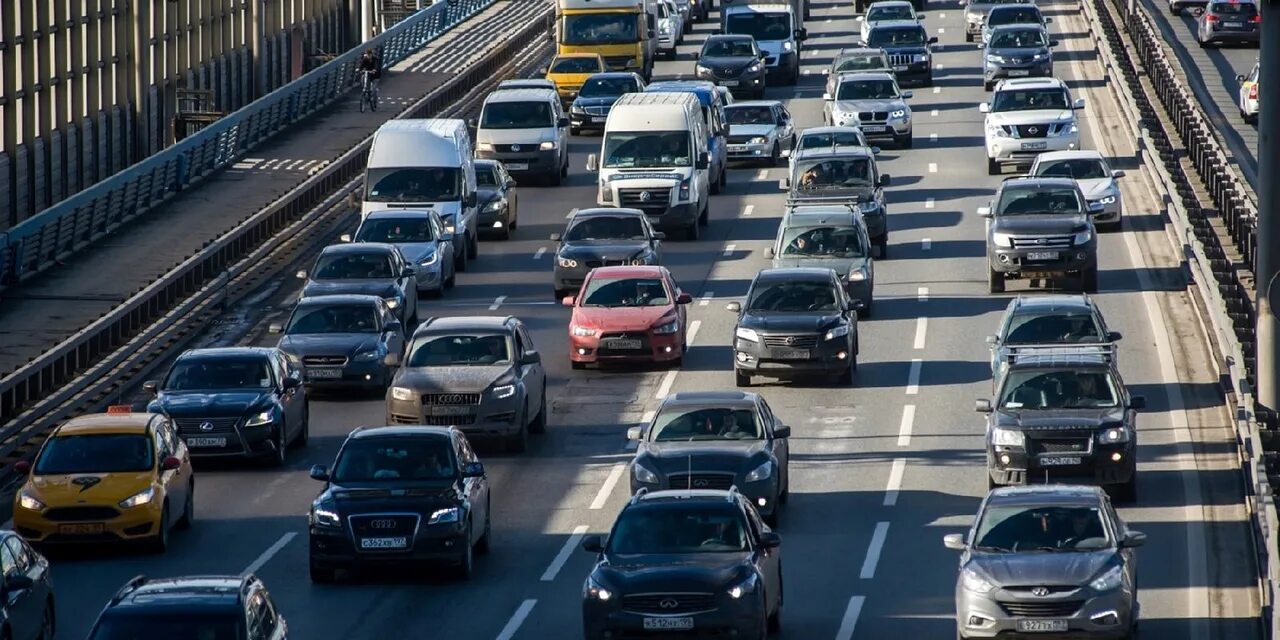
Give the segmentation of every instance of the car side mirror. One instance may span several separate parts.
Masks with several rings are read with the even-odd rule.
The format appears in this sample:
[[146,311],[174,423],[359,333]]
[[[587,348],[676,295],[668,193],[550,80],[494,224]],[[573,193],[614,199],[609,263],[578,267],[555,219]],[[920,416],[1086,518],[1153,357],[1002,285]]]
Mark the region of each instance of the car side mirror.
[[1050,40],[1048,46],[1052,48],[1054,47],[1058,47],[1059,45],[1059,41],[1057,40]]
[[783,178],[778,181],[778,185],[780,190],[786,191],[790,189],[790,178]]
[[929,43],[927,44],[934,44],[938,43],[938,39],[935,35],[934,37],[930,37],[927,42]]
[[737,301],[726,303],[725,309],[729,311],[737,313],[741,312],[741,303]]
[[317,464],[312,466],[309,473],[310,477],[315,480],[327,482],[330,478],[328,471],[325,465],[321,465]]
[[822,95],[822,99],[825,101],[831,101],[832,99],[832,94],[828,92],[824,92]]
[[30,474],[32,467],[31,461],[21,460],[14,464],[14,471],[20,475],[25,476]]
[[164,459],[161,464],[161,470],[166,471],[171,471],[179,469],[181,466],[181,459],[171,456]]
[[765,60],[767,59],[767,55],[765,52],[761,52],[757,57],[761,60]]
[[464,465],[461,475],[465,478],[479,478],[485,476],[485,469],[482,463],[478,462],[471,462]]
[[351,234],[343,234],[338,237],[341,242],[348,243],[352,242],[352,238]]
[[6,592],[16,592],[32,588],[34,582],[32,578],[26,575],[18,574],[14,574],[4,577],[4,588]]
[[599,166],[598,159],[596,154],[588,154],[585,167],[587,171],[593,172],[598,171]]
[[682,292],[677,296],[676,303],[682,305],[686,304],[690,304],[693,300],[692,296],[688,293]]
[[383,361],[384,366],[391,367],[399,367],[401,363],[400,353],[390,352],[384,356]]
[[547,67],[541,67],[538,71],[539,75],[547,75],[549,72],[549,68]]
[[790,438],[792,434],[791,426],[783,425],[774,428],[774,437],[779,439],[783,439]]
[[776,255],[775,254],[774,248],[772,246],[765,248],[765,253],[766,257],[772,258]]
[[1077,110],[1081,110],[1085,108],[1086,102],[1085,98],[1077,98],[1073,104],[1073,109]]
[[994,335],[988,335],[986,338],[986,343],[993,346],[997,345],[999,342],[998,336]]
[[558,233],[553,233],[549,235],[549,240],[559,242],[562,238],[562,234]]
[[600,554],[604,549],[603,541],[600,535],[592,535],[584,538],[581,544],[581,549],[587,552]]
[[794,35],[795,39],[799,41],[803,41],[807,40],[807,29],[802,28],[795,31]]
[[1108,341],[1113,342],[1121,340],[1123,336],[1122,332],[1114,331],[1110,331],[1107,335]]
[[1236,73],[1235,78],[1238,82],[1244,82],[1246,77],[1242,74],[1237,74]]
[[991,208],[987,206],[979,207],[976,211],[977,215],[982,218],[992,218],[992,213]]
[[296,278],[301,279],[306,279],[307,277],[307,271],[305,270],[300,270],[295,273]]
[[291,377],[285,377],[282,381],[282,387],[286,390],[290,390],[295,389],[301,386],[301,381],[297,378],[289,376]]
[[412,277],[417,273],[413,267],[406,267],[401,271],[401,276],[406,278]]
[[964,535],[956,533],[954,534],[948,534],[943,537],[943,544],[947,549],[961,551],[965,549]]
[[1135,531],[1128,531],[1125,535],[1120,545],[1123,548],[1135,548],[1143,546],[1147,538],[1146,533]]
[[472,207],[476,206],[477,202],[477,197],[476,193],[472,192],[467,194],[464,199],[464,206],[468,207]]
[[881,152],[881,148],[877,146],[873,146],[869,148],[871,149],[873,155],[879,155]]
[[561,302],[562,306],[571,307],[575,306],[576,296],[570,295],[562,298]]
[[975,411],[981,413],[992,413],[992,408],[991,401],[988,399],[978,399],[975,403]]
[[642,438],[643,432],[643,427],[635,426],[628,428],[626,436],[629,441],[638,441]]
[[892,179],[890,174],[881,174],[876,184],[881,187],[886,187],[891,185]]
[[508,178],[504,183],[507,188],[511,188],[517,186],[517,180]]
[[901,95],[904,100],[913,98],[915,92],[911,90],[902,91]]
[[541,363],[541,358],[540,353],[534,350],[527,350],[521,355],[520,364],[527,365],[532,365]]
[[924,14],[917,14],[917,21],[921,21],[925,19],[926,15]]
[[1192,12],[1195,17],[1201,17],[1205,12],[1203,8],[1202,8],[1196,7],[1198,8],[1194,8]]
[[980,103],[979,108],[980,112],[985,114],[990,112],[990,107],[989,103]]
[[1049,24],[1053,22],[1053,18],[1047,17],[1043,19],[1044,24]]
[[570,122],[567,117],[562,117],[557,120],[557,127],[561,128],[569,126]]
[[665,240],[667,236],[666,236],[665,232],[653,232],[653,238],[656,240]]
[[708,154],[704,152],[700,152],[698,155],[697,160],[695,165],[695,169],[700,170],[706,170],[709,166],[709,159]]
[[143,383],[143,390],[152,395],[157,395],[159,387],[157,380],[149,380]]
[[865,303],[860,299],[851,299],[846,310],[849,311],[857,311],[862,309],[865,307]]
[[268,329],[269,334],[282,334],[284,329],[283,324],[278,322],[274,322],[269,324]]
[[1110,173],[1112,178],[1118,178],[1125,177],[1126,174],[1124,170],[1114,170]]
[[656,37],[656,32],[653,30],[648,30],[647,33],[647,38],[652,39]]
[[764,549],[775,549],[781,546],[782,541],[781,537],[778,533],[771,531],[761,533],[760,538],[760,546]]
[[1144,396],[1132,396],[1129,405],[1131,409],[1138,410],[1142,410],[1146,408],[1146,402]]

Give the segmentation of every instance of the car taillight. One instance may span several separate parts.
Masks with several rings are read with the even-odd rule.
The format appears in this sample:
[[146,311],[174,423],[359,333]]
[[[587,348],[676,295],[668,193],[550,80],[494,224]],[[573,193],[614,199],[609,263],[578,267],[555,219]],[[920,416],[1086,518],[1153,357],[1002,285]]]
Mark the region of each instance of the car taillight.
[[1211,14],[1207,14],[1205,17],[1205,21],[1211,23],[1218,22],[1219,18],[1215,15]]
[[1260,14],[1256,15],[1251,18],[1251,22],[1256,23],[1261,23],[1262,21],[1262,17]]

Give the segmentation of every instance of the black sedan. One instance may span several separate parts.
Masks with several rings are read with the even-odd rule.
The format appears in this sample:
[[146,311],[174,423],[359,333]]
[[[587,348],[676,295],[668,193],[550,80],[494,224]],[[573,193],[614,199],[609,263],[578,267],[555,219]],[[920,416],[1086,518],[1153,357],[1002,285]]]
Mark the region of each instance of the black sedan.
[[289,444],[303,444],[308,440],[309,426],[308,398],[301,384],[302,373],[296,362],[276,348],[232,347],[188,350],[178,357],[163,380],[145,382],[144,388],[155,395],[147,410],[170,416],[193,457],[267,457],[273,464],[284,465]]
[[502,240],[507,240],[518,225],[518,196],[515,188],[517,183],[510,175],[500,161],[494,160],[476,159],[475,164],[477,187],[477,197],[479,233],[492,234]]
[[398,568],[418,564],[452,566],[458,578],[467,579],[472,575],[474,552],[487,553],[490,542],[490,488],[484,469],[464,435],[454,427],[413,426],[362,427],[352,431],[339,450],[332,471],[321,464],[311,468],[310,476],[325,483],[325,488],[313,502],[309,515],[309,555],[310,577],[313,582],[333,582],[338,570],[357,570],[363,568]]
[[50,640],[55,637],[55,599],[48,561],[17,534],[4,529],[0,534],[0,558],[7,573],[3,577],[3,589],[5,597],[0,605],[0,621],[3,625],[5,640]]
[[556,250],[553,280],[554,299],[558,301],[566,296],[576,294],[590,271],[600,266],[649,265],[662,265],[661,241],[666,238],[665,233],[654,231],[643,211],[629,208],[592,208],[575,211],[563,234],[551,234],[549,239],[561,243]]
[[569,108],[570,134],[577,135],[587,129],[596,129],[603,130],[613,104],[625,93],[644,93],[646,84],[641,76],[633,72],[606,72],[590,75]]
[[748,95],[758,98],[763,98],[766,87],[764,60],[766,56],[751,35],[714,35],[707,38],[699,54],[696,66],[696,75],[698,80],[708,80],[727,88],[736,95]]
[[402,324],[411,325],[418,323],[416,271],[394,245],[369,242],[328,246],[322,250],[311,271],[302,270],[297,272],[297,277],[306,281],[300,297],[346,294],[361,294],[381,297],[396,314]]
[[382,392],[392,379],[395,367],[387,364],[386,359],[389,354],[399,357],[405,346],[404,328],[385,302],[376,296],[360,295],[335,295],[300,299],[286,324],[270,324],[269,332],[282,335],[277,347],[305,366],[305,385],[314,389],[361,389]]

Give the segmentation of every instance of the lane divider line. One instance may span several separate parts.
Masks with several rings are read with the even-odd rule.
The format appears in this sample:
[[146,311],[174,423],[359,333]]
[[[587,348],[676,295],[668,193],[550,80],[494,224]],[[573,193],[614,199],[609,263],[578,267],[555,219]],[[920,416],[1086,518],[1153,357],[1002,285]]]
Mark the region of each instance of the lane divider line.
[[938,63],[933,66],[937,70],[943,70],[944,68],[944,64],[940,63]]
[[541,259],[545,255],[547,251],[547,247],[539,247],[537,251],[533,255],[533,259],[536,260]]
[[927,198],[925,202],[925,209],[933,209],[935,205],[935,198]]
[[698,302],[698,305],[703,307],[708,306],[710,302],[714,297],[714,292],[708,291],[703,293]]
[[876,525],[865,559],[860,572],[860,579],[873,579],[876,568],[886,540],[890,523],[886,521],[880,521]]
[[537,603],[537,599],[526,599],[520,605],[497,636],[496,640],[511,640],[515,635],[524,621],[530,614]]
[[244,571],[242,575],[254,574],[259,571],[292,540],[297,536],[297,532],[287,532],[253,561]]
[[588,525],[578,525],[574,529],[548,567],[541,577],[541,581],[546,582],[553,581],[558,573],[566,563],[571,555],[577,548],[588,529]]
[[689,325],[687,329],[685,342],[686,346],[692,346],[694,342],[702,324],[702,320],[693,320]]
[[912,359],[911,362],[908,377],[908,383],[906,389],[906,395],[918,395],[919,389],[919,383],[921,375],[922,359]]
[[836,634],[836,640],[850,640],[853,635],[859,615],[865,601],[865,596],[857,595],[851,597],[842,618],[840,626]]
[[939,35],[940,34],[944,34],[945,33],[945,29],[941,27],[939,27],[937,31]]
[[615,464],[595,497],[589,507],[592,510],[599,510],[603,508],[607,502],[610,495],[626,469],[627,463],[621,462]]
[[676,369],[671,369],[665,374],[655,395],[656,400],[663,400],[668,396],[675,379],[678,372]]
[[[941,112],[937,109],[932,109],[930,113],[931,117],[938,117],[940,113]],[[931,139],[936,139],[936,134],[931,134]]]
[[931,133],[930,136],[930,142],[937,142],[938,140],[938,134],[936,133]]
[[756,175],[756,180],[766,180],[768,177],[768,169],[759,169]]
[[915,412],[915,405],[911,404],[907,404],[903,408],[897,445],[901,447],[909,446],[910,440],[912,435]]
[[928,287],[919,287],[918,289],[917,298],[919,302],[926,302],[929,297],[929,291]]
[[932,93],[936,94],[940,94],[941,90],[941,86],[934,86],[933,89]]
[[922,251],[929,251],[931,248],[931,238],[923,238],[921,241],[921,247]]
[[919,350],[924,349],[925,345],[927,329],[927,317],[921,316],[917,318],[916,330],[914,340],[914,349]]
[[491,311],[495,311],[499,309],[499,308],[506,299],[507,296],[503,295],[495,298],[494,302],[487,308]]
[[931,173],[937,173],[938,171],[938,165],[935,163],[929,163],[928,166],[928,172]]
[[724,257],[731,257],[736,249],[736,244],[726,244],[723,254]]
[[893,461],[887,483],[883,505],[889,507],[896,506],[905,469],[906,463],[906,458],[897,458]]
[[754,210],[754,205],[750,204],[744,206],[742,213],[742,216],[751,216]]

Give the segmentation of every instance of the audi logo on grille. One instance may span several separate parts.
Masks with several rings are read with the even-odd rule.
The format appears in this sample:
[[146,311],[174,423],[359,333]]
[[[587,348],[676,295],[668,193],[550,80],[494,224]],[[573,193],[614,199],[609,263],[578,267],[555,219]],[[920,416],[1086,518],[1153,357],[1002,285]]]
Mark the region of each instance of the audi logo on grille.
[[1039,133],[1040,129],[1038,127],[1032,126],[1027,129],[1028,133],[1033,134],[1033,135]]
[[647,202],[652,199],[652,195],[649,191],[644,191],[639,194],[639,199],[643,202]]
[[396,524],[394,520],[390,519],[376,519],[371,521],[370,525],[372,529],[386,530],[395,528]]
[[679,605],[679,601],[675,599],[671,598],[667,598],[659,601],[659,607],[663,609],[676,609]]
[[1043,597],[1049,595],[1049,588],[1041,586],[1040,587],[1036,587],[1031,590],[1032,595],[1039,597]]
[[444,394],[439,397],[439,402],[442,404],[460,404],[464,402],[465,398],[463,394]]
[[705,488],[710,484],[708,480],[704,479],[698,479],[693,482],[693,486],[701,488]]
[[214,425],[210,422],[206,421],[200,424],[199,427],[202,431],[211,431],[214,429]]
[[514,152],[518,152],[521,151],[521,145],[519,144],[512,144],[510,149]]

